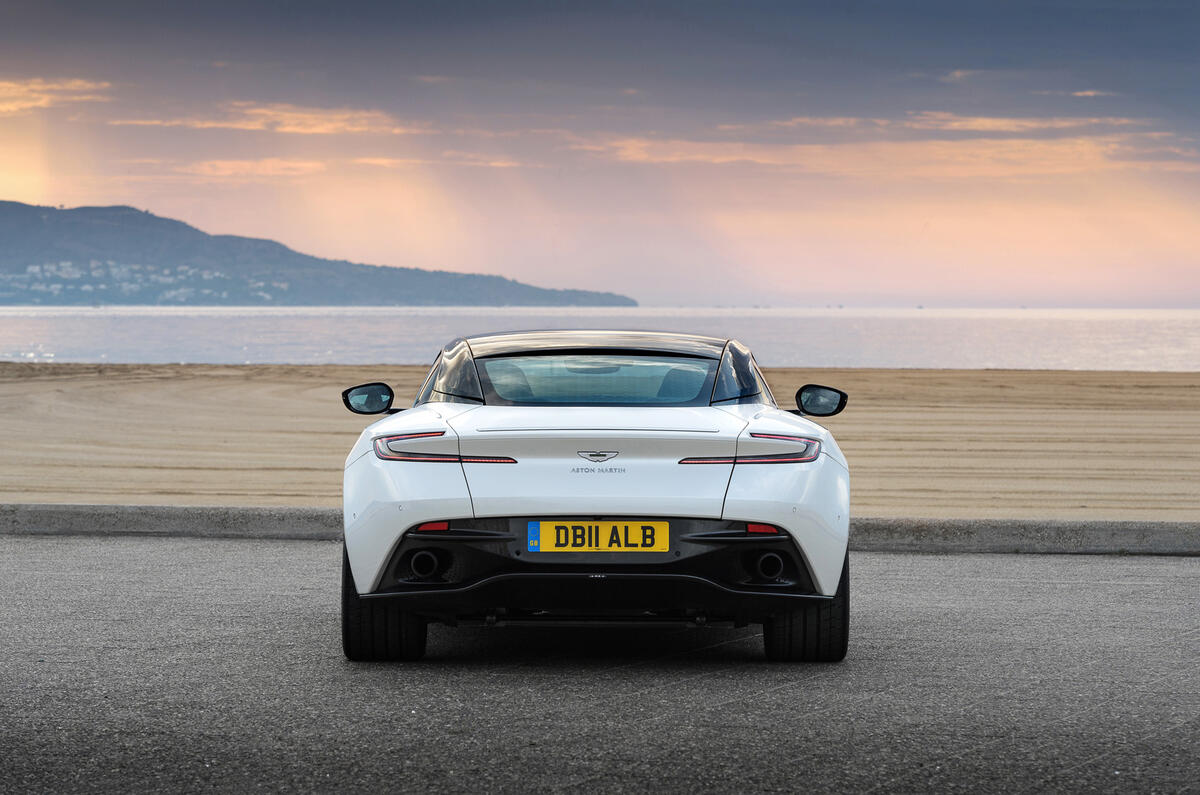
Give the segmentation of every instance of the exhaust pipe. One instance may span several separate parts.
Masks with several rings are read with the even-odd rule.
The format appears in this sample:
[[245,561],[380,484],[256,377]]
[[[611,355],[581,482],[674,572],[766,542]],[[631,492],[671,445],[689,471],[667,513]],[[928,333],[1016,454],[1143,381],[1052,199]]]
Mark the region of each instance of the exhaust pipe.
[[422,549],[415,552],[410,559],[409,567],[413,576],[419,579],[425,579],[433,576],[437,573],[439,566],[439,561],[437,555],[430,551]]
[[776,579],[783,573],[784,567],[784,562],[779,554],[772,552],[768,552],[761,555],[758,559],[756,565],[756,570],[758,575],[761,579],[772,580]]

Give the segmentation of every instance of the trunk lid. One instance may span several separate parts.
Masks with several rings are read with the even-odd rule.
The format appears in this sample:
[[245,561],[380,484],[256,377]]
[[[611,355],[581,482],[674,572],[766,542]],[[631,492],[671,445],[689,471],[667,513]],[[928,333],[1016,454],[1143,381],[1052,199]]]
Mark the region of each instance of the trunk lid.
[[539,516],[549,518],[579,516],[616,517],[680,516],[719,519],[733,464],[680,465],[680,458],[734,456],[738,435],[746,423],[742,419],[710,407],[527,407],[483,406],[448,420],[458,436],[462,456],[508,456],[517,460],[516,464],[463,463],[476,516]]

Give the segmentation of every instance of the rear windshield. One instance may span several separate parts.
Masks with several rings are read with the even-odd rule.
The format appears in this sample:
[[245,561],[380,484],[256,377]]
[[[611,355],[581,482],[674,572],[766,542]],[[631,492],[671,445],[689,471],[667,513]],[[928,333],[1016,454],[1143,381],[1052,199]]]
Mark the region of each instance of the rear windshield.
[[718,361],[713,359],[619,352],[606,353],[522,355],[476,359],[486,405],[642,406],[709,406]]

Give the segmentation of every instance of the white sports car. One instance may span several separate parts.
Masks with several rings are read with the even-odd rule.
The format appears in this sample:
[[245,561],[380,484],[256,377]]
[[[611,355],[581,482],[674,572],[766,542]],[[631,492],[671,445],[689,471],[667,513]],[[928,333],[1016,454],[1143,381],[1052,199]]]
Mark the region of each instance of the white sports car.
[[849,617],[848,540],[849,477],[846,460],[829,431],[801,415],[830,416],[845,408],[845,393],[812,383],[797,391],[798,410],[779,409],[748,348],[734,340],[670,333],[615,331],[530,331],[457,338],[441,351],[410,409],[392,408],[393,392],[385,383],[361,384],[342,393],[345,404],[353,413],[389,415],[366,428],[347,457],[344,475],[343,649],[351,660],[413,660],[424,655],[427,622],[506,624],[612,623],[763,624],[766,655],[773,660],[839,661],[846,655]]

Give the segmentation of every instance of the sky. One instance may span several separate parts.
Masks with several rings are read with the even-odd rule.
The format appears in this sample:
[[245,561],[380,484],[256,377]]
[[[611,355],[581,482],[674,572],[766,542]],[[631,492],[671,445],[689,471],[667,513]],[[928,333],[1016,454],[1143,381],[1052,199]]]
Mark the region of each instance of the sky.
[[613,290],[656,305],[1200,307],[1200,2],[1177,0],[950,2],[434,2],[72,2],[5,0],[0,5],[0,199],[64,206],[126,204],[190,223],[208,232],[272,238],[306,253],[368,263],[499,274],[543,286]]

